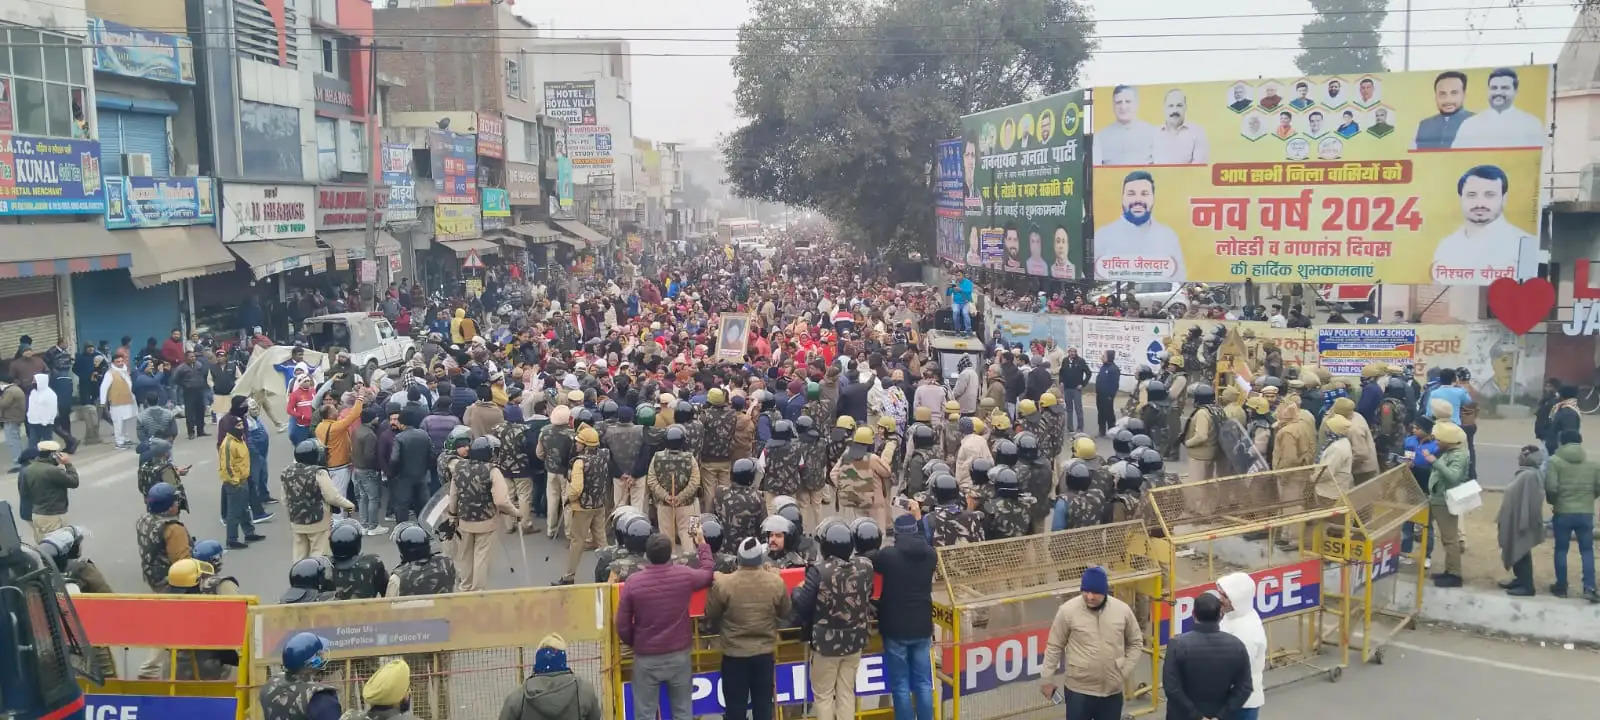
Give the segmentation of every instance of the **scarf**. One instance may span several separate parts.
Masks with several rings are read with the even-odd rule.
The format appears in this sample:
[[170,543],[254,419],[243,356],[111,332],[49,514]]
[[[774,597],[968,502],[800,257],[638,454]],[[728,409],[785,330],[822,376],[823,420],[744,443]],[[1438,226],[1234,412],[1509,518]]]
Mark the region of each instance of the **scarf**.
[[1549,419],[1553,420],[1557,412],[1563,408],[1570,408],[1575,412],[1579,412],[1576,399],[1564,399],[1554,405],[1549,412]]
[[567,655],[565,651],[549,647],[543,647],[536,651],[534,670],[536,674],[544,674],[568,671]]

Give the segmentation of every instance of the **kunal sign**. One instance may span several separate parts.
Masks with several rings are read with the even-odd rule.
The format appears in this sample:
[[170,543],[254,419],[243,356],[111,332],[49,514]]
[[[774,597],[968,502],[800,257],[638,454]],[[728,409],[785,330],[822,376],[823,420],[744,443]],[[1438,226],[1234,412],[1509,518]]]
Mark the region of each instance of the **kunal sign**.
[[[1086,149],[1083,143],[1085,124],[1083,91],[1079,90],[965,116],[962,120],[963,146],[958,159],[941,159],[941,183],[957,172],[947,164],[959,161],[965,212],[965,264],[1036,276],[1069,279],[1083,277],[1079,269],[1083,259],[1084,165]],[[983,240],[989,239],[991,252],[984,253]],[[995,238],[999,238],[1001,253],[994,253]]]
[[1528,278],[1538,265],[1538,183],[1551,75],[1548,65],[1509,68],[1312,76],[1096,89],[1094,160],[1095,276],[1104,280],[1181,280],[1216,282],[1361,283],[1485,285],[1500,277]]
[[456,240],[478,238],[481,234],[480,208],[475,205],[448,204],[437,204],[434,209],[436,240]]

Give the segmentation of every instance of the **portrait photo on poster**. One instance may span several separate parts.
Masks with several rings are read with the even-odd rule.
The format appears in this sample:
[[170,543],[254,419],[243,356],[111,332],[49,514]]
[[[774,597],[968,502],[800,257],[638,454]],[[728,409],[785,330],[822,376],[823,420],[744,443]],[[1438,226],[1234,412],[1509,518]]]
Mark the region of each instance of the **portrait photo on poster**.
[[718,334],[716,353],[717,357],[736,361],[743,360],[748,349],[748,335],[750,331],[750,316],[746,314],[724,314],[721,319],[721,324]]

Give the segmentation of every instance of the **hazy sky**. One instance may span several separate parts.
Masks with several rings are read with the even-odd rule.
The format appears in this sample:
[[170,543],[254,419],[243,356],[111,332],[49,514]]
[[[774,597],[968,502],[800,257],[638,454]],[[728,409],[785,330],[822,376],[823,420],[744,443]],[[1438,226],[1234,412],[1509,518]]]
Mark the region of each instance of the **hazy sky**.
[[[1084,85],[1232,79],[1293,74],[1300,28],[1309,18],[1310,4],[1295,0],[1126,0],[1100,3],[1109,9],[1095,13],[1102,47],[1087,65]],[[1528,8],[1508,9],[1511,0],[1413,0],[1410,67],[1415,70],[1554,62],[1576,14],[1567,0],[1527,0]],[[558,3],[522,1],[515,11],[557,36],[605,36],[629,38],[634,53],[697,53],[730,55],[737,51],[735,28],[750,14],[746,0],[582,0]],[[634,57],[634,126],[637,136],[658,140],[707,144],[740,125],[732,103],[735,85],[728,57]],[[1393,0],[1382,43],[1391,47],[1387,61],[1392,71],[1402,68],[1403,0]],[[1174,52],[1184,48],[1203,48],[1209,52]],[[668,41],[660,38],[688,38],[694,42]],[[953,33],[971,32],[964,28],[950,28]]]

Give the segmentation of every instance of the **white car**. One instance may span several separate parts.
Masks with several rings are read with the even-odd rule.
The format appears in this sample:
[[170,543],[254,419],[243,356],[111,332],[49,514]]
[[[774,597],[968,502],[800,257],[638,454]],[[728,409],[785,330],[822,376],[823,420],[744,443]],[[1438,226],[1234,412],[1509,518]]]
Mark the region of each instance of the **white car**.
[[386,318],[380,313],[347,312],[317,316],[304,320],[303,327],[311,349],[324,352],[335,347],[346,349],[357,366],[368,368],[398,366],[410,359],[418,351],[412,338],[399,336]]
[[1135,282],[1133,283],[1108,283],[1096,288],[1093,299],[1097,304],[1114,293],[1120,299],[1130,284],[1136,299],[1142,308],[1160,308],[1164,309],[1176,304],[1188,304],[1188,297],[1181,290],[1184,284],[1171,282]]

